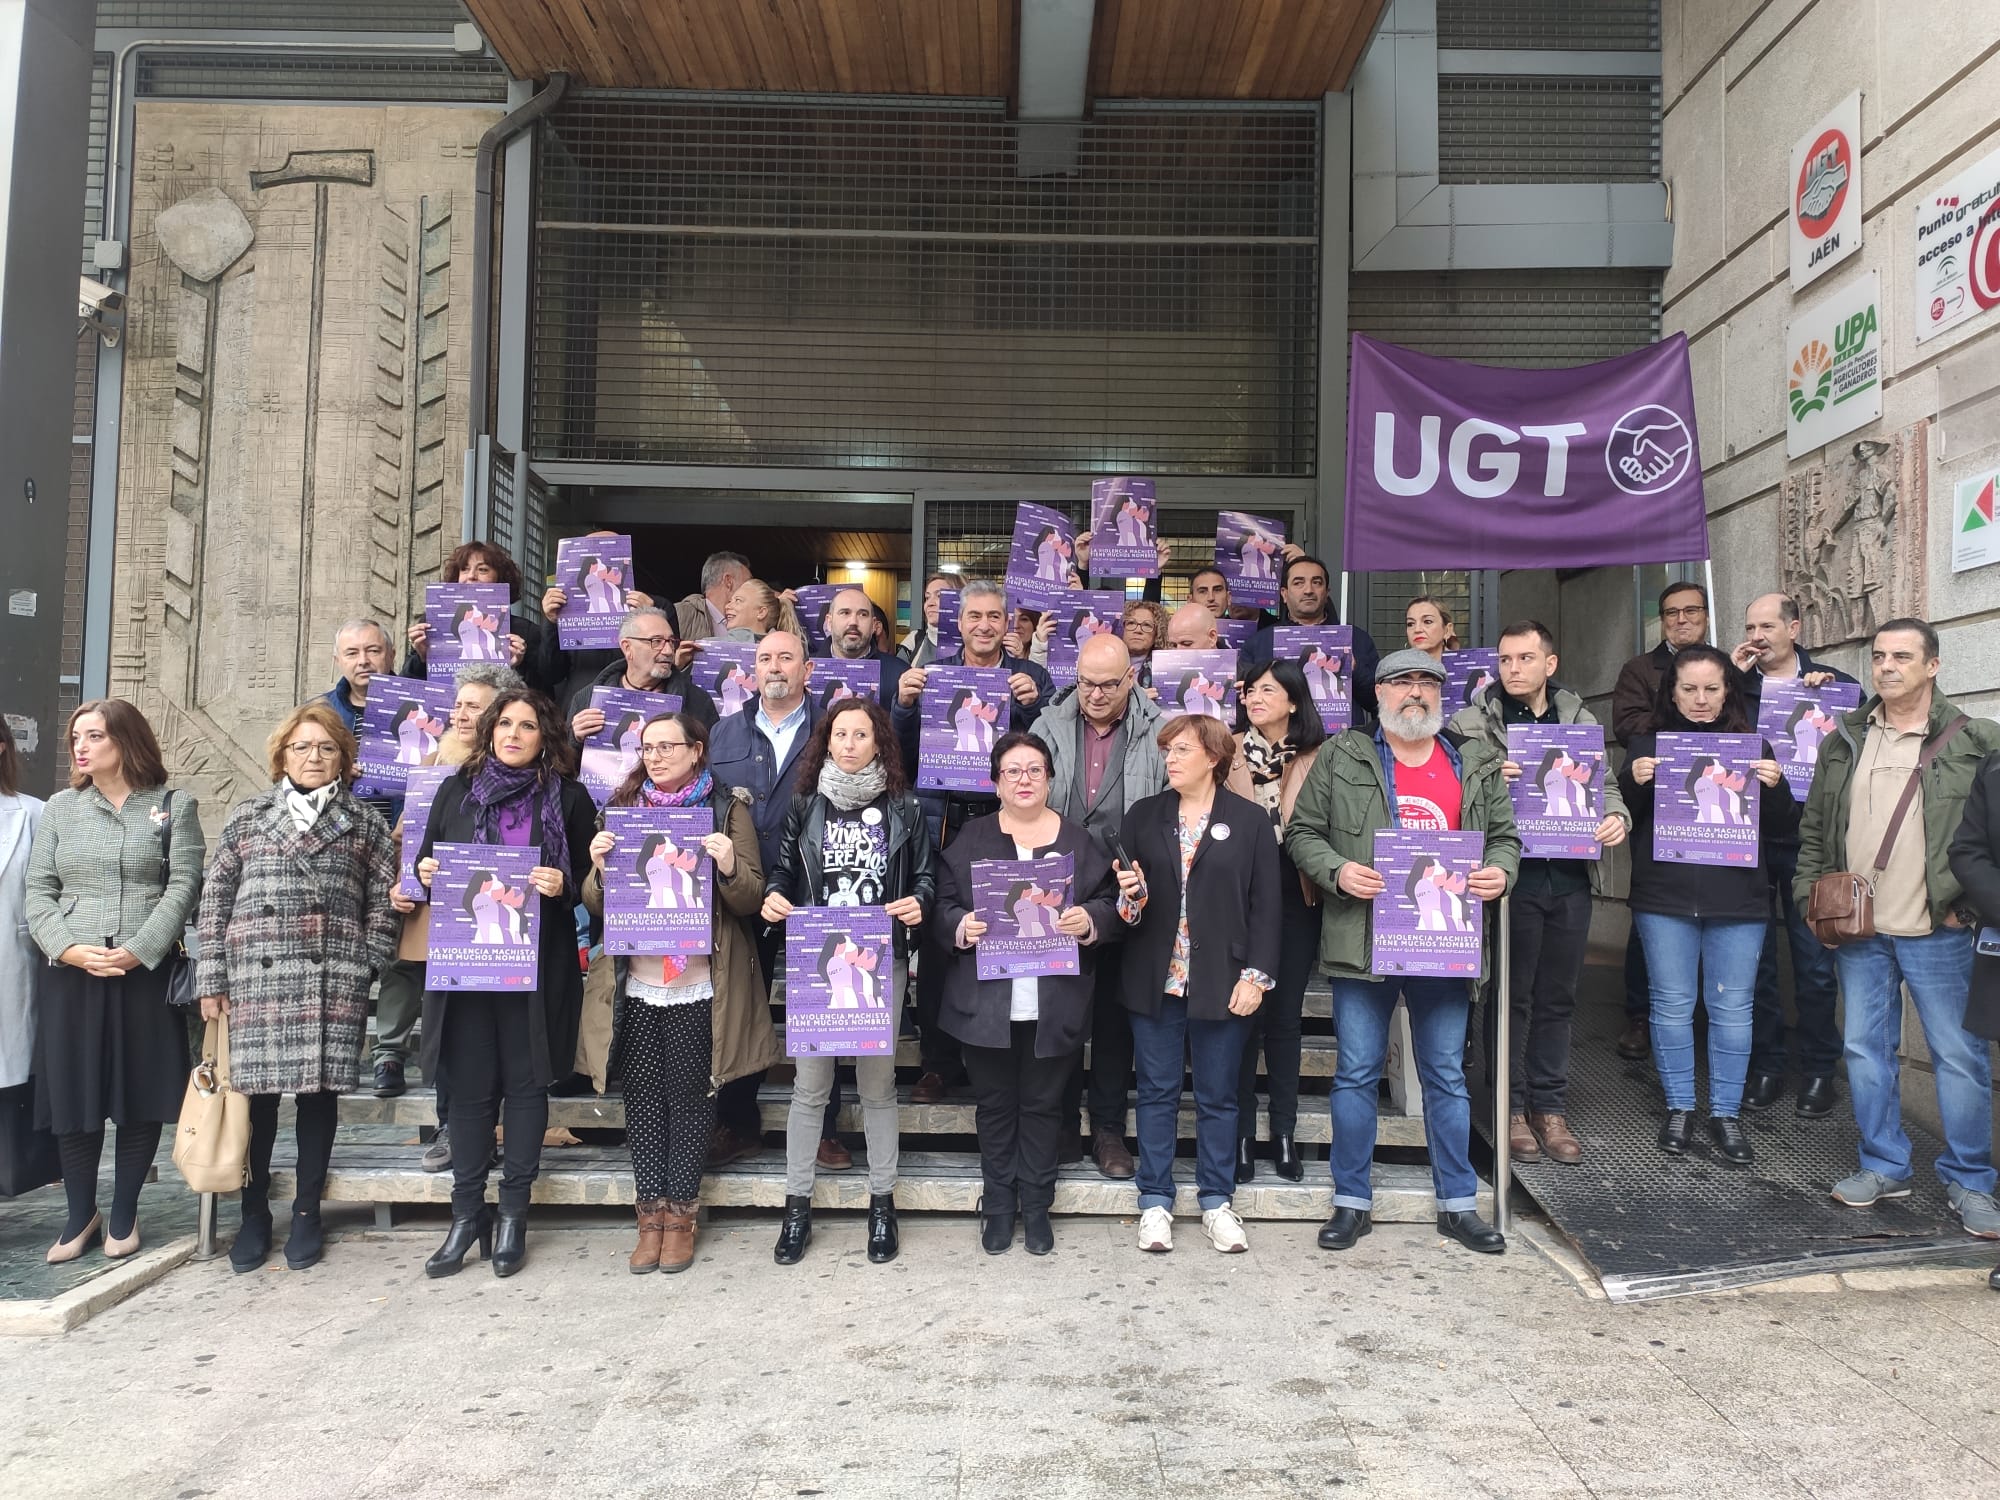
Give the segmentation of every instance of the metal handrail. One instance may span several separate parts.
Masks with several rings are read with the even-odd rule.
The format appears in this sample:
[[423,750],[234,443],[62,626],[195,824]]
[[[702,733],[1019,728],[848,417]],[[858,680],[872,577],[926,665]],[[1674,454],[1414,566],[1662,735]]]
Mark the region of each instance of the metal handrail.
[[1494,1150],[1495,1228],[1504,1234],[1510,1229],[1511,1219],[1508,1203],[1512,1177],[1509,1141],[1511,1079],[1510,1074],[1511,1053],[1510,1034],[1511,1010],[1511,945],[1510,896],[1501,897],[1498,914],[1497,971],[1492,1003],[1496,1006],[1494,1033]]

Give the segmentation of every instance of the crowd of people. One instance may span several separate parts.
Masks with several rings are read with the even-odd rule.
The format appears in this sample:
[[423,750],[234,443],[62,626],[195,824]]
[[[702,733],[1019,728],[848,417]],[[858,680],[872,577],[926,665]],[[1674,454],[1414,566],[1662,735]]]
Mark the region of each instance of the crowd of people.
[[[1448,706],[1444,655],[1459,643],[1448,605],[1417,597],[1396,651],[1352,630],[1352,727],[1330,732],[1277,626],[1334,623],[1326,564],[1286,547],[1277,617],[1235,605],[1222,572],[1198,570],[1179,609],[1130,600],[1119,633],[1091,634],[1060,684],[1047,667],[1052,616],[1012,610],[1002,582],[933,574],[906,639],[860,588],[839,590],[825,610],[828,653],[875,664],[876,696],[820,696],[795,598],[719,552],[679,602],[628,593],[615,651],[563,650],[560,587],[533,598],[503,550],[473,541],[452,554],[445,577],[512,587],[507,659],[461,666],[434,761],[451,769],[420,820],[396,796],[355,794],[360,720],[398,645],[377,621],[353,619],[335,631],[333,689],[287,714],[268,739],[269,789],[231,809],[211,850],[143,715],[118,699],[84,703],[67,725],[69,785],[45,806],[19,792],[20,755],[0,720],[0,920],[26,936],[0,951],[0,1088],[33,1082],[36,1118],[58,1141],[68,1218],[48,1260],[137,1251],[141,1188],[186,1084],[189,1028],[167,995],[192,928],[191,988],[203,1021],[228,1020],[232,1085],[250,1098],[249,1167],[229,1263],[250,1272],[273,1254],[272,1163],[282,1094],[295,1097],[298,1160],[285,1260],[304,1269],[324,1254],[320,1215],[342,1092],[404,1093],[414,1064],[435,1090],[439,1123],[422,1165],[452,1172],[452,1222],[426,1273],[455,1274],[476,1246],[499,1277],[521,1270],[552,1092],[621,1088],[635,1190],[634,1272],[683,1271],[694,1261],[702,1174],[764,1149],[758,1090],[785,1057],[770,1005],[793,912],[841,897],[893,922],[893,956],[874,977],[899,1033],[906,1003],[920,1044],[916,1105],[970,1087],[980,1154],[982,1247],[1048,1254],[1059,1167],[1086,1154],[1104,1178],[1137,1180],[1140,1248],[1172,1250],[1183,1081],[1193,1089],[1195,1199],[1215,1250],[1248,1249],[1234,1193],[1264,1169],[1298,1183],[1302,1002],[1315,971],[1330,981],[1338,1055],[1331,1087],[1333,1209],[1318,1244],[1344,1251],[1370,1231],[1378,1101],[1396,1004],[1406,1007],[1441,1232],[1475,1252],[1505,1249],[1478,1211],[1465,1057],[1480,981],[1374,972],[1377,833],[1417,827],[1484,835],[1463,889],[1511,923],[1511,1156],[1574,1165],[1588,1149],[1567,1118],[1572,1021],[1603,860],[1523,857],[1511,799],[1510,727],[1597,723],[1561,680],[1555,634],[1529,619],[1500,632],[1494,680]],[[1946,1147],[1934,1167],[1967,1231],[1997,1239],[1988,1042],[2000,1019],[2000,726],[1959,712],[1938,688],[1939,640],[1922,620],[1890,620],[1869,642],[1871,690],[1824,735],[1807,794],[1795,795],[1768,741],[1751,767],[1763,793],[1755,861],[1721,869],[1662,858],[1654,842],[1659,735],[1753,732],[1765,683],[1838,678],[1798,644],[1799,610],[1781,594],[1753,601],[1734,651],[1713,649],[1705,591],[1681,582],[1660,597],[1663,641],[1619,674],[1609,729],[1625,760],[1604,787],[1595,843],[1632,850],[1625,1057],[1654,1060],[1665,1105],[1659,1150],[1750,1163],[1743,1112],[1776,1107],[1795,1068],[1801,1117],[1831,1114],[1842,1057],[1862,1149],[1833,1198],[1858,1209],[1910,1193],[1916,1165],[1900,1116],[1897,1039],[1907,985],[1933,1061]],[[609,808],[708,808],[715,897],[705,953],[612,955],[600,943],[608,861],[626,852],[578,778],[580,743],[604,727],[594,687],[658,697]],[[540,915],[531,986],[426,988],[431,911],[402,881],[435,882],[440,844],[519,847]],[[1076,973],[982,979],[974,864],[1051,855],[1070,858],[1075,881],[1050,922],[1080,953]],[[1010,703],[990,749],[991,792],[916,790],[920,708],[930,673],[959,665],[1003,669]],[[812,1245],[815,1175],[854,1164],[838,1130],[840,1058],[794,1056],[776,1260],[796,1264]],[[867,1151],[869,1260],[898,1255],[899,1107],[894,1052],[850,1058]],[[1237,723],[1162,706],[1150,665],[1157,650],[1217,648],[1222,620],[1247,620]],[[726,716],[694,679],[693,660],[716,639],[755,643],[749,699]],[[1812,926],[1816,884],[1861,871],[1873,921],[1832,948]],[[1706,1147],[1697,1141],[1696,1000],[1707,1013]],[[109,1218],[96,1191],[107,1121],[116,1129]],[[403,674],[423,676],[429,632],[410,628]],[[957,591],[958,649],[942,649],[939,604]],[[1778,934],[1791,950],[1791,1015],[1778,988]],[[1268,1093],[1268,1142],[1257,1140],[1259,1058]]]

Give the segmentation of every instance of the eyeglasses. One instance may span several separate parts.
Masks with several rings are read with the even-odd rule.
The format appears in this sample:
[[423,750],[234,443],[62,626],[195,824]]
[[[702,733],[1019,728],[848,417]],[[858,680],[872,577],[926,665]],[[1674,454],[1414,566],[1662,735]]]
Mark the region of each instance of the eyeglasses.
[[1195,740],[1183,739],[1171,743],[1163,749],[1163,757],[1168,760],[1175,760],[1194,755],[1205,753],[1202,746]]
[[678,641],[676,637],[656,635],[643,637],[633,636],[621,637],[621,641],[631,641],[644,646],[657,653],[664,650],[677,649]]
[[670,752],[692,748],[692,742],[681,740],[642,745],[639,753],[643,759],[664,758]]
[[1707,611],[1704,606],[1691,606],[1669,608],[1661,611],[1662,620],[1694,620],[1706,617]]
[[1003,766],[998,773],[998,778],[1003,781],[1022,782],[1035,782],[1045,779],[1048,774],[1047,768],[1040,764],[1021,766]]
[[283,747],[287,753],[302,759],[324,759],[336,757],[339,752],[337,746],[329,742],[290,742]]
[[1442,684],[1435,678],[1428,675],[1416,675],[1414,676],[1400,676],[1379,681],[1377,687],[1393,687],[1406,691],[1417,691],[1421,690],[1438,691]]
[[1079,677],[1077,683],[1079,693],[1088,696],[1107,696],[1114,693],[1125,684],[1126,679],[1122,677],[1109,681],[1096,681]]

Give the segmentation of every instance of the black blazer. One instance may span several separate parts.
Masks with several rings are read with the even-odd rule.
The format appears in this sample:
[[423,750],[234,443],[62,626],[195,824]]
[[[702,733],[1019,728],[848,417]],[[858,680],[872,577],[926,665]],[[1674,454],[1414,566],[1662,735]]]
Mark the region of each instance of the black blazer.
[[[588,792],[574,779],[563,780],[560,797],[571,865],[568,884],[558,898],[539,897],[538,988],[522,999],[530,1006],[530,1032],[536,1081],[544,1087],[573,1073],[582,1002],[583,979],[573,912],[591,867],[589,846],[597,831],[598,812]],[[435,843],[477,843],[473,811],[464,801],[471,782],[463,769],[438,789],[417,858],[431,857]],[[449,1023],[450,994],[425,991],[422,1065],[426,1078],[434,1075],[444,1026]],[[539,812],[531,835],[539,846],[542,831]]]
[[[817,790],[794,797],[774,865],[766,871],[766,894],[777,893],[796,905],[825,905],[825,870],[821,855],[830,803]],[[935,903],[936,885],[931,844],[922,811],[914,794],[884,795],[874,805],[883,808],[889,836],[885,880],[885,902],[915,895],[928,921]],[[915,930],[899,921],[892,923],[897,957],[908,957]]]
[[[1001,830],[997,813],[965,823],[938,858],[938,890],[933,942],[925,949],[925,965],[936,961],[944,967],[938,1021],[944,1031],[967,1044],[998,1049],[1010,1045],[1011,981],[978,979],[976,948],[956,948],[958,924],[973,908],[972,863],[977,860],[1018,859],[1013,837]],[[1035,1054],[1046,1059],[1078,1053],[1089,1032],[1093,1001],[1096,948],[1126,936],[1126,927],[1117,914],[1118,888],[1108,859],[1083,827],[1062,818],[1054,840],[1034,855],[1067,854],[1075,860],[1075,896],[1096,927],[1097,941],[1080,945],[1080,974],[1040,978]]]
[[[1254,968],[1275,979],[1279,968],[1282,908],[1279,853],[1267,813],[1256,804],[1220,787],[1190,870],[1187,902],[1190,943],[1187,1006],[1190,1019],[1229,1019],[1228,1000],[1244,968]],[[1148,883],[1148,901],[1122,959],[1123,1003],[1129,1011],[1151,1016],[1160,1009],[1181,906],[1181,864],[1178,831],[1179,793],[1171,788],[1134,804],[1125,818],[1121,840]]]
[[[1966,901],[1977,915],[1981,927],[2000,930],[2000,752],[1987,757],[1978,770],[1965,804],[1962,820],[1948,850],[1950,868],[1963,887]],[[2000,956],[1975,955],[1964,1026],[1970,1033],[1991,1040],[2000,1040]]]

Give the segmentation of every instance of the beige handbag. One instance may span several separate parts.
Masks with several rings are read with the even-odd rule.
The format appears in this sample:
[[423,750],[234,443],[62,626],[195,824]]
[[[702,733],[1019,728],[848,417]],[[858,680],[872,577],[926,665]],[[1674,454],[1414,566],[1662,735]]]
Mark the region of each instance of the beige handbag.
[[233,1089],[229,1081],[228,1019],[224,1016],[207,1023],[201,1062],[192,1070],[176,1129],[171,1159],[191,1189],[199,1193],[227,1193],[240,1191],[247,1181],[250,1134],[250,1102],[248,1096]]

